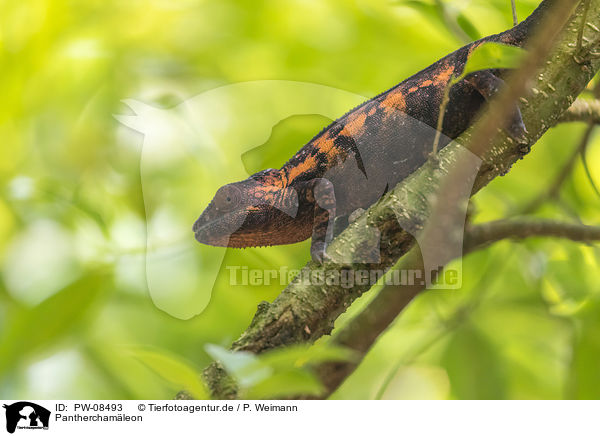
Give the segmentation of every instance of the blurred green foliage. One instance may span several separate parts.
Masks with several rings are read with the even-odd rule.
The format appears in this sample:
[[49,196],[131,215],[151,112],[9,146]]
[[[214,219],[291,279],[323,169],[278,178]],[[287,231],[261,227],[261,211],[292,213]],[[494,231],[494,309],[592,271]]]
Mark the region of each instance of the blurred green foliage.
[[[440,2],[431,1],[341,0],[282,1],[190,0],[112,1],[10,0],[0,3],[0,87],[3,103],[0,109],[0,136],[4,145],[0,169],[0,397],[5,398],[171,398],[183,386],[202,396],[206,393],[193,377],[215,357],[230,359],[224,350],[248,325],[260,301],[274,299],[283,287],[278,282],[259,286],[230,286],[227,265],[244,265],[253,268],[299,268],[309,259],[308,242],[285,247],[227,250],[213,289],[198,289],[199,295],[150,295],[147,279],[147,233],[155,221],[162,230],[166,223],[181,222],[189,233],[163,236],[168,243],[192,237],[188,229],[217,187],[235,176],[222,170],[235,162],[249,172],[280,165],[330,121],[320,115],[298,115],[280,121],[266,139],[243,153],[222,143],[223,162],[203,162],[220,175],[203,179],[190,168],[144,173],[141,168],[142,135],[120,124],[112,114],[133,115],[122,99],[135,99],[160,109],[170,109],[196,95],[226,84],[265,79],[305,81],[372,97],[462,45],[464,36],[476,37],[501,31],[511,26],[510,1],[458,0],[445,2],[447,15],[440,13]],[[430,291],[418,298],[374,346],[358,369],[332,397],[342,399],[397,398],[598,398],[600,391],[600,259],[597,247],[544,239],[516,244],[504,241],[463,260],[463,288],[459,291]],[[553,128],[507,176],[494,182],[475,198],[476,220],[484,221],[509,215],[545,190],[583,133],[581,124]],[[248,397],[319,391],[314,379],[305,369],[307,358],[319,359],[320,352],[293,348],[286,354],[266,356],[267,362],[249,364],[272,372],[259,383],[249,383]],[[579,162],[557,201],[540,209],[539,216],[600,223],[599,202]],[[595,134],[587,153],[592,177],[600,181],[600,139]],[[156,219],[148,205],[166,197],[175,206]],[[342,325],[373,296],[366,294],[335,325]],[[517,11],[522,19],[537,2],[520,0]],[[202,253],[202,263],[216,260]],[[178,317],[168,314],[190,307]],[[161,272],[167,282],[177,278]]]

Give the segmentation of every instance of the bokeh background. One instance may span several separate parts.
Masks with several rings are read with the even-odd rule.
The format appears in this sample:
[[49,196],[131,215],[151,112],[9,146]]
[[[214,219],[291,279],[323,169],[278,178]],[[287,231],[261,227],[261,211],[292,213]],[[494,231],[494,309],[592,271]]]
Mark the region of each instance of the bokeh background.
[[[277,168],[330,121],[321,111],[287,117],[248,145],[239,124],[220,126],[229,135],[214,149],[193,146],[204,143],[189,119],[161,140],[153,162],[168,162],[163,166],[144,166],[143,150],[149,138],[119,121],[119,117],[139,115],[147,107],[176,115],[189,99],[225,85],[264,79],[307,82],[370,97],[390,87],[471,39],[501,31],[512,25],[509,0],[434,1],[342,0],[180,0],[114,1],[10,0],[0,3],[0,138],[3,156],[0,163],[0,398],[136,399],[173,397],[187,379],[211,362],[208,344],[226,347],[248,326],[259,302],[274,300],[282,285],[230,286],[227,265],[243,265],[252,268],[300,268],[309,258],[308,242],[289,246],[240,250],[202,251],[192,240],[191,226],[218,186],[265,168]],[[431,291],[419,297],[381,338],[357,370],[332,397],[338,399],[370,399],[597,398],[600,394],[600,292],[598,247],[540,238],[522,243],[502,242],[464,259],[461,291]],[[574,123],[553,128],[507,176],[495,181],[474,199],[474,216],[477,222],[510,216],[546,190],[583,134],[584,125]],[[536,215],[591,224],[600,222],[600,203],[579,160],[556,199],[537,210]],[[600,183],[600,139],[594,134],[586,155],[592,178]],[[169,159],[184,141],[195,151],[183,161]],[[302,379],[279,377],[272,392],[301,384]],[[186,270],[160,269],[165,262],[185,255]],[[522,19],[535,7],[537,1],[517,0],[518,12]],[[372,297],[367,293],[335,325],[344,323]],[[156,294],[151,291],[154,281],[162,278]],[[216,109],[210,126],[221,121]],[[193,168],[213,168],[205,174]],[[214,280],[202,276],[214,271]]]

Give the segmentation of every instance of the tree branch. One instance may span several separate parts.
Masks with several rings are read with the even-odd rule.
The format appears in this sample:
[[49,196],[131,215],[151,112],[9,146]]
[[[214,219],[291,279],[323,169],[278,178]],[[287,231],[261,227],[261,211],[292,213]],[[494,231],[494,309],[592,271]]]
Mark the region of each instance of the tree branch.
[[[454,142],[440,152],[437,162],[430,161],[396,187],[366,213],[366,220],[369,226],[379,231],[381,260],[380,264],[364,264],[356,263],[319,265],[311,262],[306,265],[301,274],[270,304],[261,304],[250,326],[232,346],[232,350],[244,350],[257,353],[272,348],[302,342],[311,342],[332,331],[334,320],[357,298],[370,288],[369,284],[353,286],[350,290],[338,285],[319,285],[301,280],[302,274],[365,270],[374,271],[387,270],[408,252],[399,265],[423,269],[418,246],[413,251],[414,240],[398,223],[398,213],[416,223],[424,223],[431,213],[428,198],[439,194],[439,185],[459,160],[465,148]],[[572,32],[563,32],[549,62],[544,64],[540,72],[535,68],[538,62],[527,65],[517,85],[508,86],[507,98],[500,97],[494,108],[496,114],[509,115],[510,109],[503,108],[525,91],[525,84],[533,79],[535,92],[526,101],[522,108],[522,114],[529,131],[527,147],[533,145],[542,134],[559,119],[593,76],[600,63],[597,59],[582,61],[586,57],[579,55],[578,61],[574,60],[573,50],[577,35]],[[474,193],[496,177],[507,172],[514,163],[523,157],[523,144],[517,144],[505,134],[496,134],[497,126],[488,121],[483,128],[478,125],[463,134],[459,140],[464,143],[477,144],[474,148],[483,157],[484,163],[475,181]],[[329,253],[360,253],[370,235],[364,222],[355,221],[331,243]],[[402,292],[383,291],[393,296],[391,305],[387,302],[387,307],[373,307],[364,316],[372,321],[381,318],[387,326],[409,301],[422,289],[418,287],[403,287]],[[205,370],[204,376],[216,398],[235,398],[237,388],[218,364],[214,363]],[[372,330],[344,333],[360,342],[356,347],[366,351],[381,332],[381,327]],[[588,15],[597,24],[600,13],[600,0],[592,0]],[[569,19],[568,26],[577,29],[580,24],[581,10]],[[330,389],[342,380],[324,380]],[[566,21],[569,13],[555,14]],[[594,33],[588,40],[597,41],[599,36]],[[550,47],[540,42],[540,52]],[[571,6],[574,2],[565,1],[557,4]],[[553,31],[561,27],[554,23]],[[503,116],[496,116],[496,123]],[[537,81],[533,78],[538,72]]]
[[563,114],[559,120],[559,122],[582,122],[598,124],[600,123],[600,100],[594,99],[577,99],[569,109]]
[[491,243],[506,239],[511,239],[520,240],[533,237],[544,237],[561,238],[579,242],[589,242],[600,241],[600,226],[589,226],[580,224],[559,222],[551,220],[512,219],[510,220],[499,220],[473,226],[468,230],[465,242],[465,252],[469,253]]

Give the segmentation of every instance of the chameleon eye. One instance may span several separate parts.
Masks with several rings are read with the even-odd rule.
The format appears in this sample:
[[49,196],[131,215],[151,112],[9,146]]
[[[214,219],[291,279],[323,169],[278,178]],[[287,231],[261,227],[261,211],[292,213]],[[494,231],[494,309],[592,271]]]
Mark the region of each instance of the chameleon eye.
[[231,185],[226,185],[219,189],[214,199],[215,205],[220,211],[226,212],[235,209],[238,205],[240,201],[241,197],[241,193],[239,189],[235,186]]

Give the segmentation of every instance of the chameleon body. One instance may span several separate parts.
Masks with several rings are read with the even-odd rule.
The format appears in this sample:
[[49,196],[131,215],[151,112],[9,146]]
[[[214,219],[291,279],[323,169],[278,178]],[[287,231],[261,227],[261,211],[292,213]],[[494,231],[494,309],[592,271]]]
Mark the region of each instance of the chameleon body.
[[[217,246],[244,247],[277,245],[295,243],[312,237],[311,253],[314,260],[322,261],[328,242],[332,239],[333,219],[350,215],[355,210],[368,207],[424,163],[431,152],[443,96],[450,80],[460,75],[469,56],[475,48],[485,42],[496,42],[521,47],[554,0],[544,0],[527,19],[507,31],[480,39],[461,48],[347,113],[324,129],[303,147],[280,169],[268,169],[252,175],[248,179],[221,187],[193,226],[196,238],[201,243]],[[449,97],[443,120],[440,148],[446,145],[469,127],[485,103],[501,88],[506,70],[483,70],[471,74],[450,88]],[[516,139],[522,138],[526,132],[517,106],[506,131]]]

